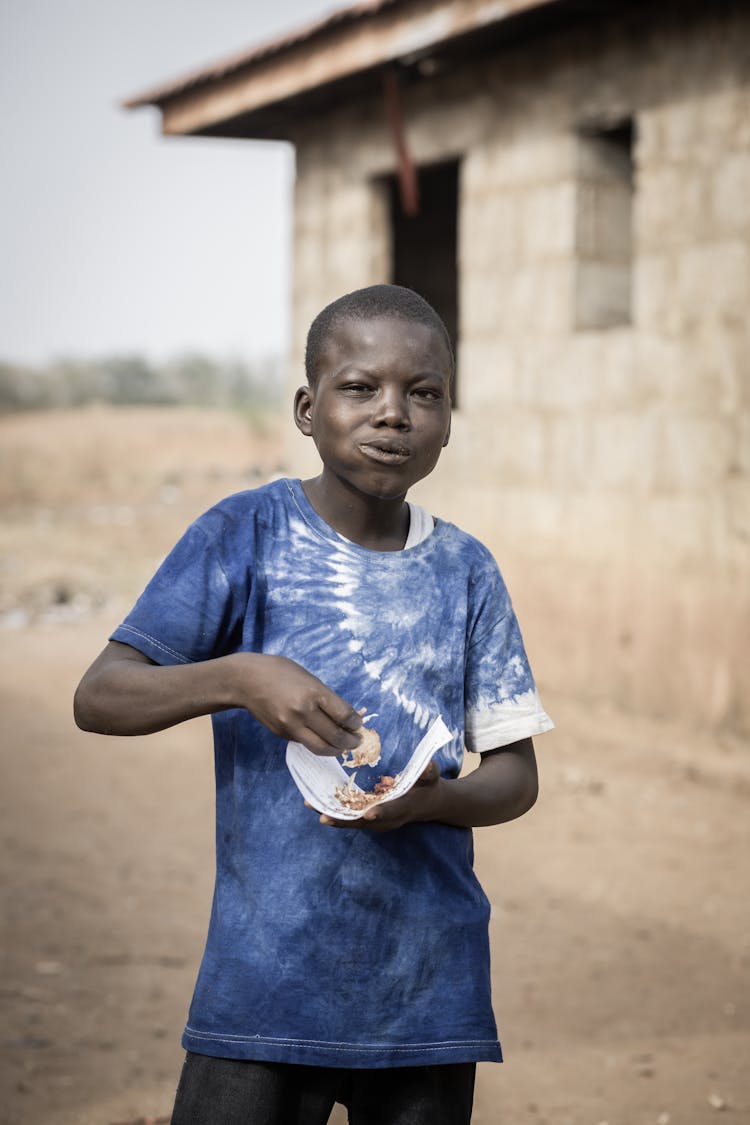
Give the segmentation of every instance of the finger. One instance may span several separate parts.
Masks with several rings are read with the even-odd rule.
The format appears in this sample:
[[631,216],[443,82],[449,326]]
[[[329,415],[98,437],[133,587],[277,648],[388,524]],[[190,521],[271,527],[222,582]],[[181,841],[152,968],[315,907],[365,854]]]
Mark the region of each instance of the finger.
[[331,690],[326,688],[318,700],[318,705],[322,712],[328,716],[336,725],[349,731],[358,731],[362,725],[362,715]]
[[403,814],[395,815],[391,812],[381,812],[379,807],[376,809],[368,810],[363,816],[362,821],[363,827],[372,832],[379,833],[385,833],[402,826],[404,822]]
[[394,822],[400,821],[403,817],[404,809],[408,807],[409,795],[407,794],[401,797],[379,803],[366,810],[363,814],[362,819],[371,825],[389,825]]
[[336,828],[361,828],[366,827],[361,817],[353,820],[340,820],[332,817],[326,814],[321,814],[319,818],[320,823],[324,825]]
[[341,754],[342,750],[335,746],[331,745],[314,730],[309,726],[296,733],[289,741],[295,741],[300,743],[317,756],[323,756],[334,757]]
[[414,784],[419,785],[431,784],[438,780],[440,773],[437,763],[432,759]]
[[318,814],[319,822],[327,826],[340,827],[349,827],[353,825],[351,821],[338,820],[326,814],[320,813],[318,809],[306,799],[303,802],[305,807]]
[[335,754],[340,754],[347,750],[351,750],[358,746],[361,740],[361,736],[353,731],[345,729],[332,720],[324,710],[316,709],[307,718],[308,726],[331,750]]

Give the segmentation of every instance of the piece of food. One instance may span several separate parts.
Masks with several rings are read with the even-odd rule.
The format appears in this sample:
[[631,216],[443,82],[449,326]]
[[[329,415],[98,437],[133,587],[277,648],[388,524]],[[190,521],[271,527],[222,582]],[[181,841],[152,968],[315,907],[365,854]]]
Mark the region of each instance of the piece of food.
[[377,764],[381,756],[381,745],[379,735],[374,729],[361,727],[362,740],[356,748],[345,753],[342,757],[342,764],[347,767],[352,768]]
[[384,775],[376,784],[372,791],[367,792],[360,790],[355,784],[353,777],[345,785],[339,786],[335,791],[335,796],[343,806],[354,811],[363,811],[378,801],[396,785],[397,777]]

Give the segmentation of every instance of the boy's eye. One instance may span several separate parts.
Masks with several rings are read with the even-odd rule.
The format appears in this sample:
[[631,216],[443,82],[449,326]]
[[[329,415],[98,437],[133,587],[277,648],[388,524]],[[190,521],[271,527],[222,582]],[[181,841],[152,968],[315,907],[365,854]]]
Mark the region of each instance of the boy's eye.
[[416,397],[429,401],[437,401],[441,400],[443,396],[441,392],[435,389],[426,387],[415,388],[414,393]]
[[355,382],[348,382],[341,387],[342,391],[355,394],[368,392],[372,389],[367,384]]

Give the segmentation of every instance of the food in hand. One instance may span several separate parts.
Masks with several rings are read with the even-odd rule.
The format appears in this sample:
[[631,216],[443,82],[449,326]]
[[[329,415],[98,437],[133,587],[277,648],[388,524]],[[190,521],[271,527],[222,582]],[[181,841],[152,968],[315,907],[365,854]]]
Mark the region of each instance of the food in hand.
[[335,795],[343,806],[354,811],[363,811],[378,801],[396,785],[397,777],[384,775],[376,784],[372,791],[366,792],[359,789],[352,778],[344,785],[338,787],[335,791]]
[[381,745],[378,733],[373,729],[362,727],[360,729],[362,737],[360,744],[355,748],[345,753],[341,759],[343,765],[351,768],[375,765],[381,758]]

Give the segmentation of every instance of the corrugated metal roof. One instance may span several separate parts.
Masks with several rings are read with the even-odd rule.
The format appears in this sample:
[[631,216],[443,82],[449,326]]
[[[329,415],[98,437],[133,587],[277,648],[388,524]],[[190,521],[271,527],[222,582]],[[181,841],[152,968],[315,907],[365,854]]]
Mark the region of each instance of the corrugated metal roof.
[[227,57],[214,64],[191,72],[181,78],[152,88],[123,102],[124,108],[136,108],[148,105],[158,105],[193,88],[223,78],[236,71],[268,59],[304,42],[311,42],[333,30],[377,14],[383,10],[405,5],[410,0],[361,0],[359,2],[333,11],[328,15],[300,27],[290,32]]
[[[283,65],[285,55],[302,46],[309,47],[311,51],[319,44],[322,50],[325,43],[350,28],[357,30],[384,15],[397,17],[407,26],[412,15],[407,9],[413,9],[415,18],[431,7],[439,25],[441,12],[456,24],[471,22],[473,10],[483,10],[479,22],[485,26],[506,21],[512,17],[561,4],[563,0],[463,0],[459,3],[421,3],[417,0],[360,0],[356,3],[333,11],[324,17],[264,43],[259,44],[188,74],[179,79],[154,87],[125,101],[124,108],[135,108],[148,105],[162,106],[184,95],[244,73],[252,74],[255,67],[264,66],[276,56]],[[456,19],[456,8],[463,10],[465,19]],[[453,9],[454,14],[449,16],[448,9]]]

